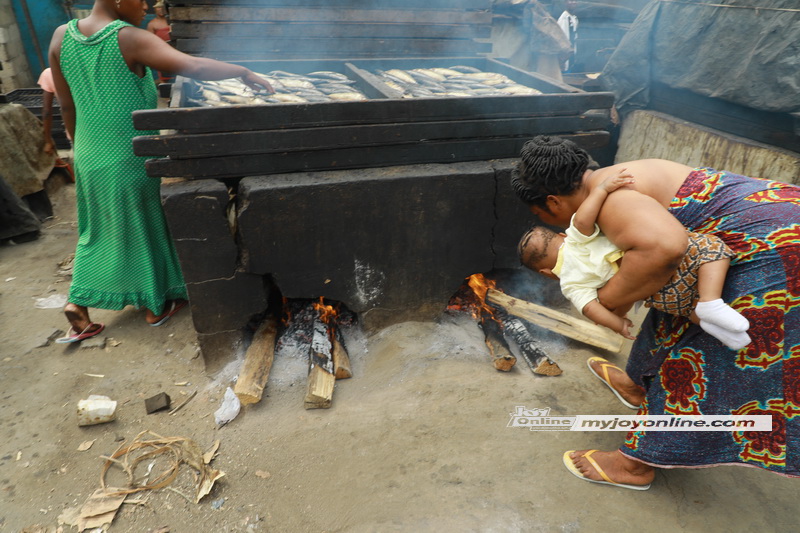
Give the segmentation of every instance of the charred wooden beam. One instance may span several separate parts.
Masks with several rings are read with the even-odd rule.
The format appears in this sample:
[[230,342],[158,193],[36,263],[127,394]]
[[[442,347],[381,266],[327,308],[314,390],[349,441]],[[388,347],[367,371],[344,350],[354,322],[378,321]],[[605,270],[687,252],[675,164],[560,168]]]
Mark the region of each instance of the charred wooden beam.
[[[330,150],[315,150],[299,154],[292,152],[230,156],[200,157],[192,159],[174,159],[164,158],[148,160],[145,165],[149,176],[158,177],[213,178],[251,176],[291,172],[370,168],[414,164],[439,163],[459,161],[480,161],[501,158],[517,158],[522,147],[529,139],[528,135],[498,139],[487,138],[450,141],[439,141],[370,147],[346,147]],[[572,140],[585,149],[602,147],[608,144],[610,135],[606,130],[573,134],[561,134],[561,137]]]
[[239,399],[241,404],[246,405],[260,402],[273,363],[277,333],[277,321],[271,318],[264,321],[257,330],[245,356],[245,360],[234,388],[234,392]]
[[510,371],[516,363],[516,358],[512,353],[504,338],[501,324],[491,316],[489,312],[483,311],[481,315],[479,324],[485,336],[485,342],[489,351],[494,366],[497,370],[504,371]]
[[304,404],[305,409],[326,408],[331,407],[335,378],[334,370],[332,337],[329,326],[320,319],[314,321],[314,331],[310,351],[308,383]]
[[502,308],[509,313],[541,327],[579,341],[610,351],[619,352],[624,341],[623,337],[606,328],[530,302],[516,298],[490,288],[487,292],[487,301]]
[[498,309],[497,314],[503,324],[503,328],[505,335],[509,336],[517,345],[521,354],[535,374],[550,376],[555,376],[560,375],[562,371],[559,366],[546,355],[537,342],[530,333],[521,319],[510,316],[502,310]]

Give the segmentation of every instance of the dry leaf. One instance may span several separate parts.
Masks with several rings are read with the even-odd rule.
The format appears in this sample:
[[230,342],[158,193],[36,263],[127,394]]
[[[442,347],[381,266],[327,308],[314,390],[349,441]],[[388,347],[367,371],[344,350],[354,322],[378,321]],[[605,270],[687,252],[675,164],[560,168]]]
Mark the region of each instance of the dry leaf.
[[258,470],[256,470],[255,473],[256,476],[264,479],[268,479],[272,476],[269,472]]
[[95,440],[85,441],[79,445],[77,451],[85,451],[91,448],[94,443],[96,439]]

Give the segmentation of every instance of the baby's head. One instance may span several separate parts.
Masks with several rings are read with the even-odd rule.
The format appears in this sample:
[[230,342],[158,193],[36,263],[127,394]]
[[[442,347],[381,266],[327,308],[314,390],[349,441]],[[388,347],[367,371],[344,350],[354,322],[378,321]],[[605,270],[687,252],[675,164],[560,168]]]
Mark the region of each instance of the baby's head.
[[564,235],[555,232],[543,226],[533,226],[530,230],[523,235],[518,245],[518,253],[520,260],[524,266],[536,272],[552,278],[559,279],[551,272],[556,264],[558,256],[558,251],[564,240]]

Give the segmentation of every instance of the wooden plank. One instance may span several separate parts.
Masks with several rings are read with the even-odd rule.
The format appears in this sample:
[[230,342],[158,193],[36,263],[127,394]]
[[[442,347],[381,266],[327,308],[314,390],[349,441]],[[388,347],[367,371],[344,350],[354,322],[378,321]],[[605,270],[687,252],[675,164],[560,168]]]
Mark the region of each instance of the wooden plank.
[[619,352],[624,341],[623,337],[612,332],[608,329],[589,322],[524,300],[518,299],[490,288],[487,292],[487,301],[500,306],[509,313],[524,319],[536,325],[576,340],[610,351]]
[[490,11],[439,10],[419,9],[410,10],[396,9],[349,9],[343,8],[331,9],[327,7],[291,8],[247,7],[228,6],[182,7],[176,6],[169,9],[170,20],[175,21],[192,21],[196,22],[215,21],[251,21],[296,22],[323,22],[331,24],[354,22],[374,23],[447,24],[466,24],[470,25],[491,24],[492,15]]
[[[383,8],[416,8],[437,9],[492,10],[492,0],[459,0],[455,2],[451,0],[381,0],[379,5]],[[316,6],[333,8],[350,7],[354,4],[354,0],[299,0],[295,2],[288,0],[236,0],[236,5],[241,6],[280,7],[312,7]],[[170,0],[169,4],[171,9],[176,6],[198,6],[205,5],[210,6],[229,5],[232,0]]]
[[274,357],[275,345],[277,334],[277,321],[271,318],[264,321],[257,330],[245,355],[245,359],[233,390],[242,405],[254,404],[260,401],[269,376]]
[[279,23],[255,21],[234,23],[218,22],[194,23],[172,22],[171,39],[214,38],[258,38],[268,36],[273,39],[290,38],[297,41],[298,36],[312,36],[316,38],[407,38],[411,36],[418,38],[455,39],[488,39],[491,35],[491,27],[487,25],[425,24],[406,24],[384,23],[325,24]]
[[[301,153],[284,153],[186,159],[153,159],[146,162],[148,176],[157,177],[213,178],[253,176],[291,172],[382,167],[413,164],[446,163],[518,157],[522,146],[530,137],[504,139],[473,139],[469,140],[429,142],[392,146],[368,147],[354,147],[336,150],[324,150]],[[571,140],[586,149],[600,148],[608,144],[610,133],[603,131],[560,135]]]
[[550,94],[531,96],[513,96],[473,98],[380,100],[360,102],[259,106],[236,106],[213,108],[174,108],[134,111],[133,118],[135,128],[141,130],[173,129],[188,132],[249,131],[282,128],[295,128],[357,124],[417,122],[448,120],[456,121],[465,119],[530,117],[581,113],[590,109],[609,109],[614,101],[613,93]]
[[504,137],[531,137],[541,134],[556,134],[607,128],[611,125],[609,117],[601,114],[590,115],[460,121],[456,124],[449,122],[359,125],[245,132],[140,136],[133,139],[134,153],[140,156],[154,156],[182,158],[241,155],[345,148],[355,146],[363,147],[451,139],[497,138]]
[[180,50],[189,54],[205,53],[228,54],[238,59],[253,58],[262,58],[271,53],[306,53],[313,52],[318,57],[330,57],[334,54],[345,57],[360,54],[372,57],[398,54],[421,55],[427,56],[444,55],[471,50],[489,52],[491,44],[485,43],[478,43],[468,40],[406,38],[376,39],[354,38],[323,38],[311,37],[300,39],[290,37],[274,39],[271,35],[248,39],[222,38],[182,39],[175,46]]
[[700,95],[687,90],[674,89],[660,83],[654,83],[651,88],[648,109],[665,113],[678,118],[735,135],[800,153],[800,138],[795,130],[795,119],[788,113],[767,112],[713,98]]

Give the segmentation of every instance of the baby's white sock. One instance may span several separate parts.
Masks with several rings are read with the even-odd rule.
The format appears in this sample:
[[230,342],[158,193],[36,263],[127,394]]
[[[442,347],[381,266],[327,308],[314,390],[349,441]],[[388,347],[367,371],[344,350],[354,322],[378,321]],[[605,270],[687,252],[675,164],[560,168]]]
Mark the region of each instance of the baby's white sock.
[[712,323],[701,320],[699,326],[705,331],[719,340],[728,347],[737,351],[746,346],[751,342],[751,339],[746,332],[737,332],[726,329]]
[[743,332],[749,330],[749,323],[747,319],[738,312],[725,303],[722,299],[711,300],[713,301],[699,302],[696,306],[695,311],[699,319],[715,325],[733,332]]

